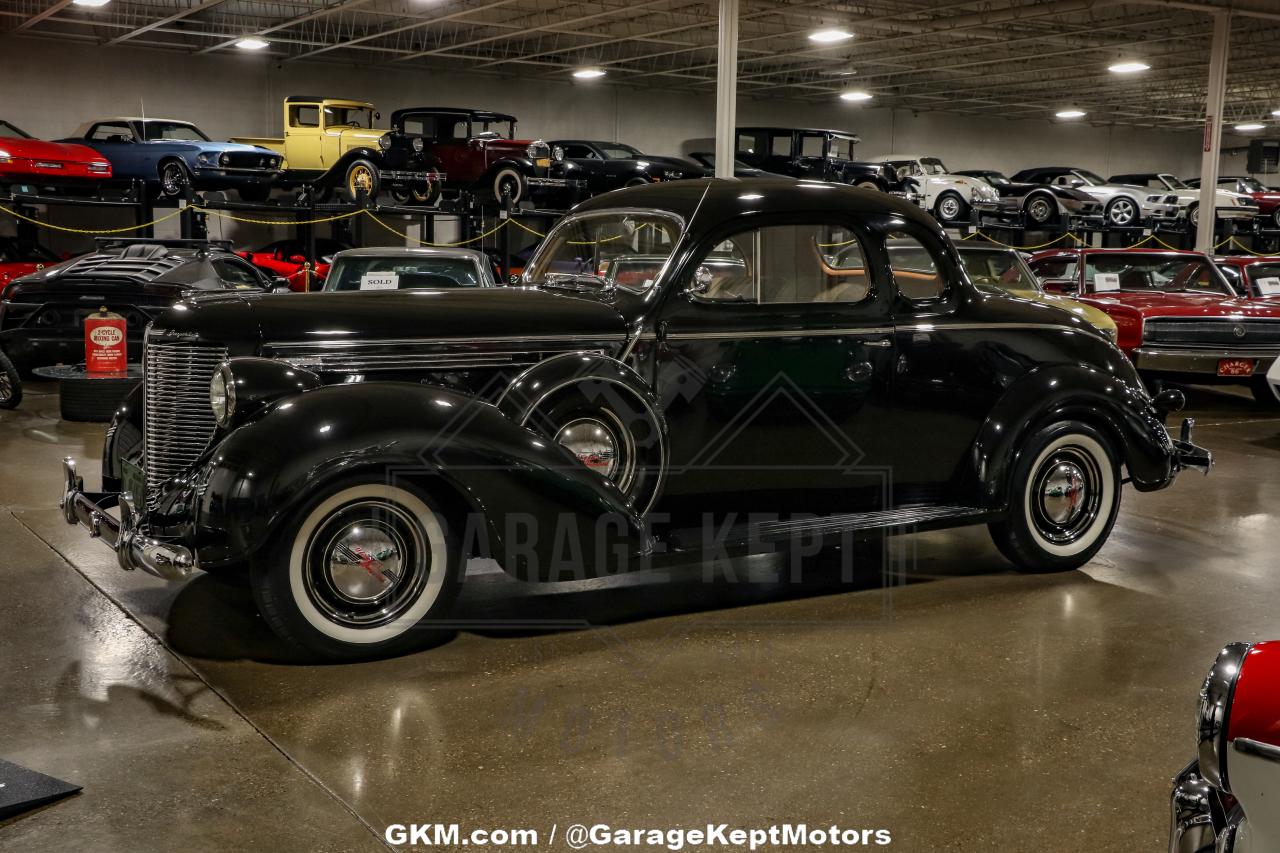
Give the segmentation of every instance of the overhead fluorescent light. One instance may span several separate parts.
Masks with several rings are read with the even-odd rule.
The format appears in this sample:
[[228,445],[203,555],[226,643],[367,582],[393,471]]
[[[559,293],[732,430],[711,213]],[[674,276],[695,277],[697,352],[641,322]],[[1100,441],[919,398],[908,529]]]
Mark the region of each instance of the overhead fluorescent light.
[[1258,122],[1250,122],[1248,123],[1242,123],[1234,126],[1234,130],[1245,132],[1256,131],[1265,129],[1266,125]]
[[1088,114],[1085,111],[1077,109],[1067,109],[1056,112],[1055,116],[1060,119],[1074,119],[1083,117]]
[[837,28],[832,28],[815,31],[807,37],[812,41],[826,44],[840,42],[853,38],[853,34],[845,30]]
[[1140,61],[1126,61],[1111,65],[1108,70],[1114,73],[1126,74],[1145,71],[1150,69],[1149,65]]
[[78,6],[95,8],[107,5],[112,0],[72,0],[73,4]]
[[838,96],[843,100],[853,102],[861,102],[870,100],[874,97],[871,93],[859,90],[844,91]]
[[1273,116],[1280,116],[1280,109],[1276,109],[1271,112],[1272,117]]
[[606,75],[606,71],[600,68],[580,68],[572,72],[573,77],[579,79],[596,79]]
[[254,37],[246,37],[235,42],[235,46],[241,49],[248,50],[260,50],[268,47],[270,43],[268,41]]

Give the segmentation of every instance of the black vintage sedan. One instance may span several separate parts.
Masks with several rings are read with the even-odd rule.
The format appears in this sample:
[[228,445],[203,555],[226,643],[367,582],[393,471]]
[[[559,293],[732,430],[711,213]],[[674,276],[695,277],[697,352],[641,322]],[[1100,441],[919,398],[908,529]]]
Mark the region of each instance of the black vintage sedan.
[[676,157],[648,155],[633,147],[622,143],[586,140],[554,140],[549,144],[564,151],[564,158],[574,166],[573,177],[586,182],[588,192],[593,195],[624,187],[664,181],[705,177],[704,168],[692,162]]
[[[1125,356],[1091,326],[1062,310],[975,288],[942,228],[913,204],[884,194],[822,183],[701,179],[623,190],[583,203],[554,227],[515,287],[191,299],[155,322],[147,338],[145,387],[123,406],[104,449],[103,493],[88,493],[68,460],[63,511],[115,548],[120,565],[176,579],[198,570],[246,574],[261,612],[277,634],[321,657],[348,658],[403,650],[442,626],[469,556],[487,554],[520,579],[564,580],[676,561],[837,542],[878,533],[987,523],[999,550],[1023,571],[1078,568],[1099,550],[1116,520],[1124,481],[1143,492],[1167,487],[1183,467],[1208,468],[1209,454],[1192,443],[1189,422],[1173,440],[1161,421],[1182,403],[1176,390],[1151,398]],[[904,263],[885,248],[918,243]]]

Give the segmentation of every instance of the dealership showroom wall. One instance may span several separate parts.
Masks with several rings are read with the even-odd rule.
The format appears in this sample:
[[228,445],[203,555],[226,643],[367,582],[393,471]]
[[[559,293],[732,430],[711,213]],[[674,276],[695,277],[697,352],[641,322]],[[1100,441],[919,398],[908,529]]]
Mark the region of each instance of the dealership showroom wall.
[[1254,0],[0,0],[0,705],[0,851],[685,851],[836,850],[1280,853],[1280,572],[1274,548],[1280,511],[1280,5]]

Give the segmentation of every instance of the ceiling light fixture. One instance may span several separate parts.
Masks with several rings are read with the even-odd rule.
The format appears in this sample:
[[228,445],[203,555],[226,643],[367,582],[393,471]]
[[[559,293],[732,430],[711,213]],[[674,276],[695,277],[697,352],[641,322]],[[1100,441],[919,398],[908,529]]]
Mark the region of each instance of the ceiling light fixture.
[[1149,65],[1140,61],[1125,61],[1110,65],[1108,70],[1114,73],[1125,74],[1140,72],[1151,69]]
[[1273,116],[1280,116],[1280,109],[1276,109],[1271,112],[1272,117]]
[[108,4],[111,0],[72,0],[73,4],[84,7],[96,8],[104,6]]
[[845,30],[836,28],[814,31],[807,37],[812,41],[824,44],[828,44],[840,42],[853,38],[853,34]]
[[1055,116],[1060,119],[1072,119],[1081,118],[1088,114],[1085,111],[1077,109],[1066,109],[1055,112]]
[[873,95],[869,92],[858,90],[842,92],[839,96],[841,100],[852,102],[864,102],[872,99]]
[[269,42],[260,38],[252,37],[246,37],[235,42],[235,46],[241,49],[253,51],[263,49],[269,46]]
[[1259,122],[1251,122],[1234,125],[1234,129],[1237,131],[1246,132],[1256,131],[1265,129],[1266,125]]
[[572,71],[572,77],[579,79],[596,79],[606,75],[606,71],[600,68],[580,68]]

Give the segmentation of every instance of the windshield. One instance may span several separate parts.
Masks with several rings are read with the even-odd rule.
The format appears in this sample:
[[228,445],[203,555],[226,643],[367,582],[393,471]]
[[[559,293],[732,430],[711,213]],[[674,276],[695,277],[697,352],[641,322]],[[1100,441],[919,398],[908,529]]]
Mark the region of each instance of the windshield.
[[337,258],[325,281],[324,291],[387,290],[425,288],[483,287],[483,283],[476,264],[470,257],[454,257],[426,255],[419,257],[394,256],[384,257],[350,256]]
[[1251,177],[1241,178],[1239,182],[1244,191],[1249,192],[1260,193],[1270,191],[1263,184],[1256,179]]
[[155,121],[148,121],[143,125],[147,141],[164,140],[193,141],[209,141],[207,137],[194,126],[186,123]]
[[373,128],[374,124],[373,111],[372,107],[356,107],[324,106],[325,127]]
[[1087,185],[1098,186],[1106,185],[1107,181],[1096,174],[1086,170],[1075,170],[1071,173],[1076,177],[1084,181]]
[[858,140],[843,137],[835,136],[830,139],[828,153],[828,157],[833,159],[850,160],[854,160],[854,150]]
[[[1275,298],[1280,297],[1280,262],[1262,262],[1248,265],[1246,269],[1249,295],[1255,298]],[[1233,284],[1238,284],[1237,278],[1231,278]],[[1220,269],[1227,269],[1224,265]]]
[[920,163],[925,174],[934,175],[948,174],[948,171],[944,164],[938,158],[921,158]]
[[32,138],[20,129],[6,121],[0,120],[0,137],[21,138]]
[[1176,190],[1183,189],[1193,189],[1180,179],[1172,175],[1166,174],[1161,174],[1157,177],[1164,183],[1167,188]]
[[1211,273],[1209,264],[1201,258],[1158,253],[1107,254],[1088,254],[1085,263],[1086,290],[1098,294],[1113,292],[1146,292],[1203,293],[1230,296],[1234,295],[1227,286]]
[[627,160],[639,158],[644,156],[639,150],[625,145],[614,144],[607,146],[599,146],[606,159],[611,160]]
[[1002,186],[1012,183],[1010,179],[1005,175],[997,171],[988,171],[981,173],[980,177],[988,183],[994,186]]
[[485,120],[475,119],[472,126],[472,135],[477,136],[488,136],[492,138],[514,139],[514,122],[507,120]]
[[24,242],[15,237],[0,237],[0,262],[7,263],[57,263],[60,259],[49,250],[38,244]]
[[989,291],[1040,291],[1039,283],[1018,254],[1010,250],[991,248],[963,248],[959,253],[971,281],[981,289]]
[[[524,274],[524,283],[536,286],[581,290],[602,289],[617,285],[636,292],[648,289],[656,279],[656,272],[666,264],[680,235],[680,226],[671,216],[654,212],[619,212],[584,215],[561,222],[547,239]],[[635,275],[638,267],[653,270],[652,275]]]

